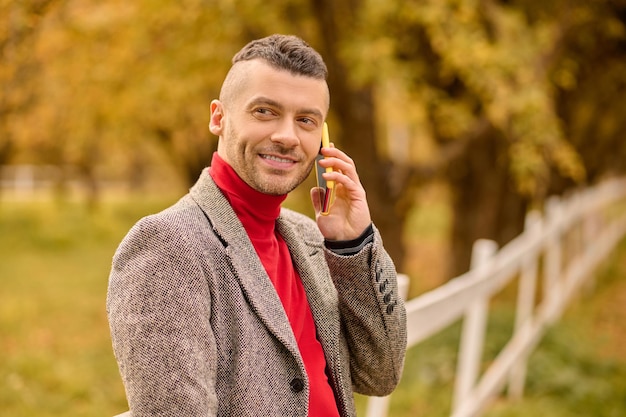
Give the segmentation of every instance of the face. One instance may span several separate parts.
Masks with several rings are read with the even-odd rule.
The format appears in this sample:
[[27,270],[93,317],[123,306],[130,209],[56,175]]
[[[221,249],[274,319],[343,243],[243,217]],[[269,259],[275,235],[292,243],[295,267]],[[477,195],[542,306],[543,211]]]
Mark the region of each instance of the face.
[[325,81],[307,77],[294,75],[284,70],[278,70],[259,60],[237,62],[240,82],[233,83],[233,91],[222,101],[214,100],[211,104],[211,132],[219,137],[218,153],[238,174],[246,183],[256,190],[270,195],[282,195],[291,191],[306,179],[311,170],[320,146],[323,122],[327,114],[329,105],[329,92]]

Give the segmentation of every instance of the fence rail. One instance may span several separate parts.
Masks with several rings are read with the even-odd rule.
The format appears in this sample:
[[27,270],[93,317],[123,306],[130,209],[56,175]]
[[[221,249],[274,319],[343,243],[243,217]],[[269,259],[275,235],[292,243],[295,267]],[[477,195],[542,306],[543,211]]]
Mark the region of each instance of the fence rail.
[[[536,210],[528,214],[524,232],[498,251],[495,242],[481,239],[474,244],[470,271],[429,292],[406,302],[409,349],[459,320],[463,320],[451,414],[452,417],[475,417],[480,415],[492,399],[501,393],[507,385],[509,396],[518,397],[523,395],[527,358],[540,341],[547,326],[555,323],[581,285],[593,278],[593,271],[610,253],[626,233],[626,178],[610,180],[562,199],[553,196],[546,204],[543,218]],[[488,317],[489,300],[504,287],[517,279],[518,288],[514,334],[484,372],[480,375],[482,353]],[[371,397],[367,406],[366,417],[386,417],[390,397]],[[537,298],[537,288],[542,288]]]

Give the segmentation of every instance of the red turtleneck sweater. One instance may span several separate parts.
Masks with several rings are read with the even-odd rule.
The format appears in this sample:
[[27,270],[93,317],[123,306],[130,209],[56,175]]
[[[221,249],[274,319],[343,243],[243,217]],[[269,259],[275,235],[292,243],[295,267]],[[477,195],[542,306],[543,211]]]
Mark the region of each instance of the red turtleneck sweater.
[[209,173],[227,198],[244,227],[281,301],[296,339],[305,367],[310,384],[309,417],[339,417],[336,401],[326,373],[326,363],[322,347],[317,338],[315,324],[301,279],[294,267],[286,244],[276,229],[275,223],[280,213],[281,205],[287,195],[277,196],[267,195],[255,190],[245,183],[228,164],[214,153]]

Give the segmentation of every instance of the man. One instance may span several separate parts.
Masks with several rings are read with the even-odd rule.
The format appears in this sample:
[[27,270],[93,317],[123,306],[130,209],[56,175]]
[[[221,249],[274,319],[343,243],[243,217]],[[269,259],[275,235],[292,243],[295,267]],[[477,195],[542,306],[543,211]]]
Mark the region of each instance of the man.
[[[394,265],[382,246],[380,235],[372,223],[366,198],[353,161],[342,151],[331,146],[320,149],[322,128],[330,107],[325,65],[318,53],[296,36],[273,35],[247,44],[234,58],[218,99],[211,102],[210,131],[219,137],[218,150],[189,193],[169,209],[138,221],[115,253],[110,277],[107,308],[114,347],[133,417],[148,416],[355,416],[353,390],[368,395],[387,395],[399,382],[406,344],[405,310],[398,293]],[[334,170],[324,174],[326,180],[335,181],[336,197],[328,215],[320,215],[320,189],[310,190],[317,221],[280,207],[287,194],[307,178],[320,151],[325,157],[319,165]]]

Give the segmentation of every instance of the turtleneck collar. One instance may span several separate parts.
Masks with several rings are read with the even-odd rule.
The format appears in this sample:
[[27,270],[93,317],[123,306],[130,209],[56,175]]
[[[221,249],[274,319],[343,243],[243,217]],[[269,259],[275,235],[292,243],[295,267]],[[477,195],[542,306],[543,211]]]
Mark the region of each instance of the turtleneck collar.
[[209,173],[217,185],[225,195],[249,235],[254,238],[268,238],[269,234],[273,235],[275,227],[275,222],[279,215],[282,203],[286,198],[287,194],[277,196],[265,194],[254,189],[242,180],[231,166],[226,162],[215,152],[212,158]]

